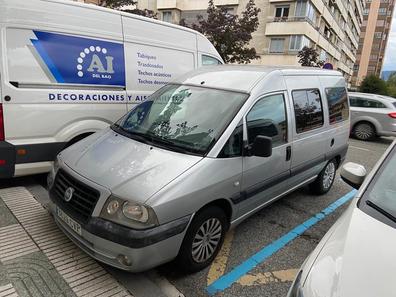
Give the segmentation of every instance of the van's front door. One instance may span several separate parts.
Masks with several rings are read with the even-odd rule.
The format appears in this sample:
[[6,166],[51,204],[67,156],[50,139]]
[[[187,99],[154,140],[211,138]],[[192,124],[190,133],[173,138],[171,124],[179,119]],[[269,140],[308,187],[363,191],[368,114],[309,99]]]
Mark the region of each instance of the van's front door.
[[262,97],[257,100],[245,117],[245,143],[251,146],[255,138],[259,135],[267,136],[272,138],[272,154],[270,157],[244,156],[243,161],[243,174],[242,191],[240,199],[240,215],[248,213],[256,209],[283,192],[287,190],[288,180],[290,173],[290,150],[288,140],[288,131],[289,129],[287,111],[289,108],[284,93],[278,93]]

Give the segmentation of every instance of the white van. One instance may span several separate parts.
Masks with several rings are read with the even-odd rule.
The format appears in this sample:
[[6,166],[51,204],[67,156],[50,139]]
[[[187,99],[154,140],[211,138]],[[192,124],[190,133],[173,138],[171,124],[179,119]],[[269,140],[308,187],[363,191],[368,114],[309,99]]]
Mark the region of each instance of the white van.
[[51,166],[51,162],[60,150],[88,135],[104,128],[121,117],[135,104],[143,100],[154,91],[180,75],[206,64],[223,64],[222,59],[213,46],[203,35],[190,29],[134,15],[94,6],[67,1],[43,0],[0,0],[0,174],[1,178],[48,172]]

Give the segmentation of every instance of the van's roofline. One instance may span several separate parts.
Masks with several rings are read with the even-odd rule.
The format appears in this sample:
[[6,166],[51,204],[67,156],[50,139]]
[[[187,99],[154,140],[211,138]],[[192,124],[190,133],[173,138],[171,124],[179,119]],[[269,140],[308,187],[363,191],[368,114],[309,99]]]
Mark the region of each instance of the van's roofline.
[[126,17],[131,18],[137,19],[148,22],[156,23],[165,26],[185,31],[193,33],[201,36],[207,39],[203,34],[199,32],[189,28],[178,25],[173,24],[150,18],[130,13],[120,11],[100,6],[94,4],[84,3],[67,0],[39,0],[45,2],[49,2],[72,6],[76,6],[87,9],[97,10],[109,13]]
[[250,93],[261,79],[272,73],[278,73],[279,76],[338,76],[343,77],[340,72],[333,70],[329,70],[310,67],[286,66],[245,65],[218,65],[214,66],[205,66],[190,72],[185,75],[174,80],[173,83],[186,84],[200,86],[204,86],[226,90],[234,91],[238,91],[246,93]]

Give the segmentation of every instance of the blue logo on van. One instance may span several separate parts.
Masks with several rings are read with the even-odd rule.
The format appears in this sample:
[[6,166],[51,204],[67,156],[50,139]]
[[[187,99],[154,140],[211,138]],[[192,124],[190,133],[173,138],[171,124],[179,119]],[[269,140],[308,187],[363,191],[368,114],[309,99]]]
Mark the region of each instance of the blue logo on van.
[[82,84],[125,86],[125,72],[124,49],[123,44],[66,35],[37,31],[33,31],[38,40],[30,39],[33,45],[50,72],[53,78],[59,83]]

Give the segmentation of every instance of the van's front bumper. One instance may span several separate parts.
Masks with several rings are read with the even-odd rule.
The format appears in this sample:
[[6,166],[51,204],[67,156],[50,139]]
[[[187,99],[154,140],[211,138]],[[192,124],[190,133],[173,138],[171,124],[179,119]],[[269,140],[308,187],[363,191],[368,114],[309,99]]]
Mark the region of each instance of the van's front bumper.
[[176,257],[180,248],[182,242],[191,216],[184,217],[169,223],[147,230],[135,230],[98,218],[91,218],[87,224],[81,226],[82,230],[81,236],[74,231],[57,216],[56,206],[52,201],[50,205],[55,221],[60,228],[75,244],[92,257],[108,265],[133,272],[140,272],[170,261]]

